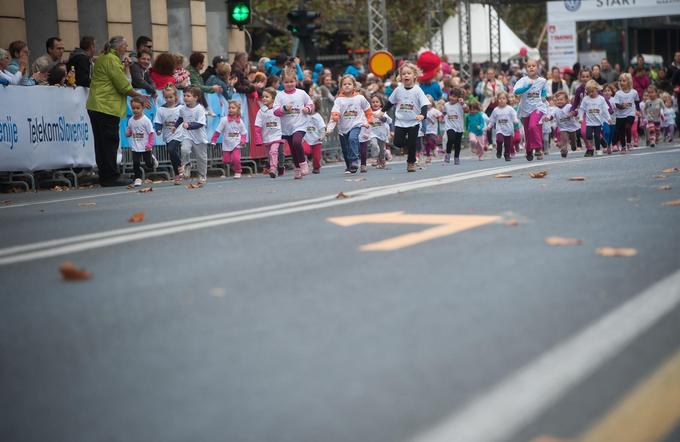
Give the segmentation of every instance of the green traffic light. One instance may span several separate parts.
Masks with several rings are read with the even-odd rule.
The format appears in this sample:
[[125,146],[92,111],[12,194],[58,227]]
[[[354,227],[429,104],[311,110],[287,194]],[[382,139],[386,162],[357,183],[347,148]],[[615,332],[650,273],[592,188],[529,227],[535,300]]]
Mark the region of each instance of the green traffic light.
[[232,17],[235,22],[243,22],[247,21],[250,15],[250,8],[245,3],[240,3],[235,6],[232,12]]

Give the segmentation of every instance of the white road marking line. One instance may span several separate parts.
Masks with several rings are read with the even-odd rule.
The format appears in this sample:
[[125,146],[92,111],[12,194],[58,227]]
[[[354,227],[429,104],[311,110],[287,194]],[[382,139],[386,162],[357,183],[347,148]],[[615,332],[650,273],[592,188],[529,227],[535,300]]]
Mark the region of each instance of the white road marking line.
[[578,334],[556,346],[472,401],[461,410],[453,414],[433,429],[413,438],[411,442],[497,442],[507,440],[545,411],[572,388],[585,379],[680,304],[680,274],[679,270],[635,296],[619,307],[597,320]]
[[[552,165],[564,165],[584,161],[593,161],[593,158],[578,158],[568,162],[557,160],[502,166],[419,180],[345,192],[353,198],[338,200],[333,195],[234,212],[230,212],[145,225],[137,227],[126,228],[9,247],[0,250],[0,265],[5,265],[28,261],[114,245],[141,239],[173,234],[221,225],[320,209],[357,202],[410,191],[508,172]],[[677,150],[650,152],[656,154],[679,151]],[[594,159],[615,158],[613,157],[598,157]]]

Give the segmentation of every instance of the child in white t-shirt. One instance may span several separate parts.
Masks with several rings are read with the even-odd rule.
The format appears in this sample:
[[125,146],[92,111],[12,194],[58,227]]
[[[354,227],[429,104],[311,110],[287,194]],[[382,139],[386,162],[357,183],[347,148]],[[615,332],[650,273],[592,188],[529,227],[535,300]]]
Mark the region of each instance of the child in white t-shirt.
[[178,103],[177,90],[174,85],[168,84],[163,90],[163,97],[165,101],[163,106],[157,107],[156,114],[154,118],[154,125],[157,135],[161,136],[166,145],[175,177],[173,182],[177,185],[181,184],[183,177],[184,169],[181,163],[181,131],[176,131],[175,126],[177,120],[179,119],[181,107]]
[[675,126],[676,112],[673,106],[673,100],[671,95],[667,93],[663,93],[661,97],[663,102],[664,106],[662,110],[662,115],[661,128],[664,134],[665,138],[667,142],[672,143],[675,130]]
[[280,117],[274,114],[273,105],[278,91],[272,87],[266,87],[262,94],[262,99],[263,105],[258,112],[255,121],[253,138],[256,145],[263,145],[267,148],[269,161],[269,177],[274,178],[284,175],[285,169],[283,166],[284,162],[284,141],[282,137]]
[[424,140],[424,147],[426,159],[426,163],[431,163],[431,158],[436,148],[436,141],[438,133],[439,124],[444,118],[443,113],[436,108],[433,96],[427,95],[430,104],[425,121],[426,121],[426,124]]
[[465,128],[463,128],[465,107],[463,99],[464,95],[463,89],[459,88],[455,88],[449,93],[448,101],[444,106],[443,114],[445,115],[445,126],[447,138],[446,151],[444,162],[449,164],[452,150],[454,153],[454,163],[456,166],[460,162],[459,158],[461,149],[462,137]]
[[[585,90],[586,94],[583,98],[579,107],[578,112],[579,118],[586,123],[586,139],[593,142],[598,156],[602,154],[601,145],[602,147],[602,125],[606,122],[611,122],[611,116],[605,98],[598,94],[601,87],[595,80],[590,80],[586,83]],[[592,148],[586,151],[585,157],[592,157],[594,153]]]
[[379,170],[385,168],[387,153],[385,146],[390,134],[390,127],[392,120],[389,116],[381,111],[384,105],[384,101],[380,95],[375,94],[370,98],[370,103],[373,114],[373,118],[369,128],[362,128],[360,135],[360,142],[367,142],[367,152],[369,148],[373,156],[377,152],[377,161],[376,166]]
[[242,170],[241,163],[240,149],[244,146],[247,140],[247,129],[241,118],[241,102],[238,100],[230,100],[228,103],[228,115],[221,118],[218,126],[212,136],[211,143],[215,145],[221,133],[222,137],[222,158],[224,165],[229,164],[234,172],[234,179],[240,179]]
[[150,120],[144,113],[144,107],[145,101],[139,97],[132,97],[130,106],[134,115],[129,119],[126,131],[126,135],[130,140],[130,148],[132,152],[133,162],[133,168],[135,176],[134,186],[138,187],[142,186],[142,177],[141,160],[143,157],[145,165],[149,169],[153,169],[154,165],[152,154],[155,136],[154,129]]
[[304,151],[306,156],[312,158],[312,174],[319,174],[321,166],[321,153],[322,143],[325,137],[326,129],[325,121],[318,111],[321,107],[321,102],[320,97],[313,98],[314,109],[313,113],[308,116],[306,132],[303,142]]
[[176,128],[181,131],[181,138],[182,162],[184,166],[184,178],[191,178],[190,163],[190,154],[193,152],[197,162],[198,176],[198,184],[201,188],[207,182],[207,145],[208,141],[206,131],[206,111],[204,105],[205,101],[201,89],[197,87],[190,87],[184,90],[184,105],[180,110],[180,117],[176,123]]
[[514,129],[514,125],[519,123],[517,114],[513,107],[508,105],[508,94],[505,92],[499,92],[496,97],[497,101],[497,105],[492,112],[487,127],[495,129],[496,137],[496,157],[500,159],[502,154],[506,161],[511,161],[511,152],[513,143]]

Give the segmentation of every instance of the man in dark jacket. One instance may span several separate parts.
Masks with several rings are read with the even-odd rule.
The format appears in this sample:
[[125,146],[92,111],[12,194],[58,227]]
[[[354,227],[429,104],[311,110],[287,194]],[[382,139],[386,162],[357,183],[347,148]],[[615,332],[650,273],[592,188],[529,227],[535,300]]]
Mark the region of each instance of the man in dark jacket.
[[74,49],[68,61],[67,65],[69,71],[72,66],[75,70],[76,80],[76,86],[90,87],[91,78],[92,76],[93,58],[96,53],[96,43],[94,37],[89,36],[85,36],[81,38],[79,47]]
[[136,89],[143,89],[154,98],[156,95],[156,89],[150,78],[149,69],[151,65],[151,52],[146,49],[142,49],[137,55],[136,61],[131,64],[129,70],[130,68],[131,85]]

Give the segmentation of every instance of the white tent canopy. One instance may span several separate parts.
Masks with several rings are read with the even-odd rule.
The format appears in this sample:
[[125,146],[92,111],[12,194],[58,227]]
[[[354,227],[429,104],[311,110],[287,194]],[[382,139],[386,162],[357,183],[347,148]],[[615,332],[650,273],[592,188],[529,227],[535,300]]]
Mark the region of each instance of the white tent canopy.
[[[485,62],[490,60],[489,39],[489,5],[470,3],[471,36],[472,62]],[[539,52],[525,43],[509,28],[501,18],[500,25],[501,59],[505,61],[512,57],[517,55],[522,47],[528,48],[528,57],[538,58]],[[443,25],[444,39],[444,52],[451,63],[459,61],[459,24],[457,16],[450,16]],[[439,32],[433,39],[439,39]]]

